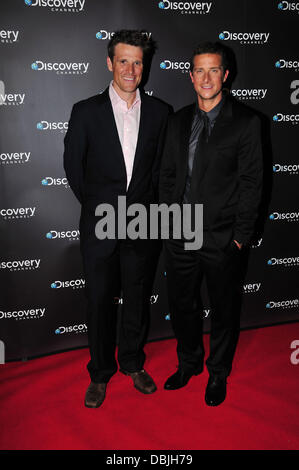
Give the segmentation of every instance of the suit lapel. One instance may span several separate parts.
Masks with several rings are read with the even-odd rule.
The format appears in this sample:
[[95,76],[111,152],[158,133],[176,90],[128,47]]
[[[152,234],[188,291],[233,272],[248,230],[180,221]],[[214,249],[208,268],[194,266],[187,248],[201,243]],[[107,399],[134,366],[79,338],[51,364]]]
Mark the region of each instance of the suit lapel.
[[151,117],[149,109],[149,105],[144,94],[140,90],[141,103],[140,118],[138,136],[135,153],[134,160],[132,176],[131,182],[133,180],[134,174],[144,152],[144,148],[146,144],[146,137],[150,131],[151,123]]
[[[126,169],[124,157],[121,144],[119,137],[109,93],[109,87],[99,96],[99,103],[101,107],[101,113],[104,118],[104,128],[107,134],[111,136],[111,153],[121,164],[126,176]],[[146,143],[146,138],[151,128],[151,119],[150,106],[144,94],[140,90],[141,104],[139,128],[133,167],[132,177],[130,183],[133,181],[134,174],[143,154]]]
[[102,124],[101,128],[103,133],[109,138],[110,136],[110,152],[111,158],[114,158],[117,164],[121,165],[126,178],[126,168],[121,143],[119,137],[112,106],[111,101],[109,95],[109,87],[104,92],[98,96],[99,110],[99,119]]
[[[189,142],[191,131],[192,122],[196,104],[194,104],[189,106],[186,110],[186,113],[182,117],[180,125],[180,157],[179,164],[180,168],[178,170],[179,174],[181,174],[181,181],[185,182],[187,175],[188,164],[189,148]],[[178,135],[173,137],[179,137]]]
[[217,152],[217,144],[222,141],[225,136],[230,132],[230,128],[232,120],[232,104],[229,98],[230,97],[226,97],[222,107],[210,135],[208,142],[204,144],[203,166],[201,175],[200,182],[203,180],[205,173],[213,157]]
[[222,136],[228,132],[228,129],[231,124],[232,118],[232,103],[229,97],[230,96],[226,96],[225,100],[210,135],[208,143],[208,147],[213,146],[218,143],[222,141]]

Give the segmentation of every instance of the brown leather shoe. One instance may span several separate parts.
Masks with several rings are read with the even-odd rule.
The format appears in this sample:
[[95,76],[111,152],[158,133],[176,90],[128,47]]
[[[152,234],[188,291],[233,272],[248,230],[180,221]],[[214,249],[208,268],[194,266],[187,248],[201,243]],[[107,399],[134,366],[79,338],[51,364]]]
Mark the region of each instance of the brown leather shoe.
[[131,373],[123,370],[120,370],[122,373],[131,377],[133,381],[134,385],[134,387],[142,393],[146,394],[150,394],[156,391],[158,389],[157,388],[153,380],[147,372],[143,369],[142,370],[135,372]]
[[106,383],[102,383],[96,384],[98,383],[91,382],[87,389],[85,397],[85,406],[89,408],[98,408],[103,402],[105,398],[106,389],[107,385]]

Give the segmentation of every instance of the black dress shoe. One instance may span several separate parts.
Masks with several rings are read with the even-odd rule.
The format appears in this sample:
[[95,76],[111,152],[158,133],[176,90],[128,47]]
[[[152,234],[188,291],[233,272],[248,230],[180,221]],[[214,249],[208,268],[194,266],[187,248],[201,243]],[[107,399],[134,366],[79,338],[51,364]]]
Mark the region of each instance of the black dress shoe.
[[210,376],[207,386],[205,396],[205,401],[208,406],[217,406],[219,405],[225,400],[226,396],[226,377],[224,377]]
[[181,369],[178,369],[174,374],[169,377],[165,383],[164,388],[167,390],[175,390],[184,387],[189,382],[190,378],[194,375],[199,375],[201,371],[195,372],[187,372]]

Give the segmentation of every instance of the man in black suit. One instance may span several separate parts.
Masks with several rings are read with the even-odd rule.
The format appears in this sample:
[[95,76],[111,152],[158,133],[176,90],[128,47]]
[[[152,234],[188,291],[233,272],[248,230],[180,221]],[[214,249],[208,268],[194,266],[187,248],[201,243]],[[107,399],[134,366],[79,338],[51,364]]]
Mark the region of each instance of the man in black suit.
[[104,92],[75,104],[72,111],[65,140],[64,167],[71,188],[82,205],[80,224],[80,241],[86,282],[88,335],[90,351],[90,360],[87,366],[91,380],[85,396],[85,406],[95,408],[101,405],[105,397],[107,383],[117,370],[115,355],[117,335],[117,320],[114,299],[122,288],[123,308],[119,331],[118,360],[122,372],[132,378],[135,387],[144,394],[152,393],[157,389],[154,381],[143,368],[145,357],[143,349],[149,324],[149,310],[150,284],[153,278],[152,264],[156,248],[155,242],[150,240],[109,239],[99,240],[94,232],[98,219],[95,215],[95,209],[100,204],[110,204],[117,212],[119,196],[125,196],[127,205],[139,203],[145,206],[157,202],[159,168],[168,114],[168,106],[159,100],[139,91],[145,60],[153,53],[154,43],[141,31],[122,30],[115,33],[108,45],[107,65],[113,76],[113,80]]
[[172,390],[185,386],[193,375],[198,375],[203,369],[204,351],[202,337],[202,310],[199,293],[202,281],[205,277],[211,308],[210,354],[206,362],[209,373],[209,379],[205,396],[206,403],[211,406],[219,405],[226,398],[226,379],[230,372],[238,336],[239,310],[238,300],[241,286],[241,255],[253,234],[261,194],[262,172],[262,161],[259,120],[252,111],[234,100],[223,90],[223,84],[229,75],[226,51],[219,43],[202,43],[195,50],[192,59],[190,76],[197,96],[197,103],[184,107],[170,117],[160,175],[160,202],[166,203],[191,204],[192,209],[197,204],[203,204],[203,243],[200,249],[189,251],[184,250],[184,238],[165,241],[165,255],[171,319],[177,341],[178,369],[165,383],[165,389]]

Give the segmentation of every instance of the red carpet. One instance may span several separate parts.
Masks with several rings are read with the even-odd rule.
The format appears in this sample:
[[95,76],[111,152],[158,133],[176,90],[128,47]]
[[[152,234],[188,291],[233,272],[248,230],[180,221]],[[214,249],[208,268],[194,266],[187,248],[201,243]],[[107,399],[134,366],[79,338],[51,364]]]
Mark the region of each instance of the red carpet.
[[[233,370],[228,380],[228,393],[225,402],[218,407],[212,408],[205,405],[204,396],[208,375],[206,369],[203,374],[193,378],[185,388],[177,391],[165,391],[163,387],[164,381],[176,368],[175,340],[169,340],[151,343],[146,346],[147,359],[146,368],[156,381],[159,390],[152,395],[144,396],[131,385],[131,379],[118,372],[108,385],[106,400],[100,409],[86,409],[83,404],[85,391],[89,383],[86,367],[88,356],[88,349],[73,351],[32,360],[25,363],[15,362],[0,366],[1,381],[0,398],[1,407],[0,418],[1,427],[0,450],[44,450],[48,449],[107,450],[185,450],[206,449],[294,450],[299,448],[299,365],[293,365],[290,360],[292,341],[299,340],[299,323],[289,324],[241,332]],[[207,350],[209,336],[205,335],[205,344]]]

